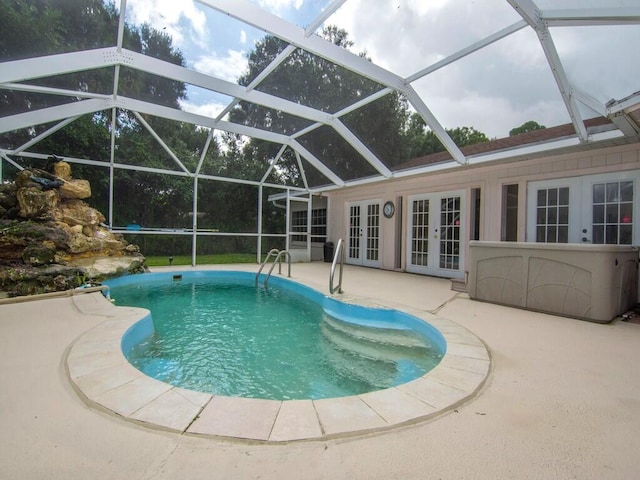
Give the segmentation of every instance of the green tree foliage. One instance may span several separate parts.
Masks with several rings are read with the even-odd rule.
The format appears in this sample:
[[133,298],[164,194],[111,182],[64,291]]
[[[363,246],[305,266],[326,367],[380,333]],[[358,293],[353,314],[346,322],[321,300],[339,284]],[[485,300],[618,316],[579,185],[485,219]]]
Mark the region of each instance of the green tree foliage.
[[[258,85],[258,89],[290,101],[318,109],[328,113],[336,113],[345,107],[382,89],[381,85],[313,54],[297,49],[265,80]],[[406,117],[407,103],[398,94],[392,93],[360,110],[344,116],[340,119],[355,133],[362,138],[376,154],[389,163],[398,158],[404,157],[401,133]],[[372,167],[330,127],[319,127],[297,139],[316,157],[326,162],[331,169],[344,178],[354,178],[371,173]],[[271,109],[241,101],[230,115],[232,121],[285,134],[290,134],[310,125],[308,121]],[[249,85],[288,45],[276,37],[266,36],[248,56],[248,72],[239,79],[241,85]],[[273,177],[275,181],[301,183],[293,152],[287,151],[276,171],[281,177]],[[266,166],[269,159],[274,157],[280,146],[253,139],[244,147],[259,157],[262,165]],[[333,26],[323,29],[323,37],[340,47],[347,49],[353,46],[346,31]],[[305,169],[310,184],[327,183],[326,179],[308,165]]]
[[[405,132],[405,140],[409,153],[409,158],[415,158],[443,151],[445,148],[432,130],[428,129],[422,117],[418,113],[413,113],[408,120]],[[460,147],[488,141],[488,136],[472,127],[458,127],[453,129],[446,129],[446,131],[457,146]]]
[[545,126],[541,125],[534,121],[528,121],[518,127],[511,129],[508,136],[514,136],[516,135],[546,128]]
[[[5,61],[112,46],[116,44],[118,17],[114,4],[96,0],[0,0],[0,61]],[[121,226],[135,221],[144,226],[180,228],[191,225],[192,179],[185,177],[162,175],[145,171],[115,170],[114,226]],[[83,116],[31,147],[30,151],[107,163],[110,159],[111,110]],[[127,111],[118,110],[116,162],[150,168],[182,170],[135,117]],[[183,83],[123,67],[120,71],[119,94],[179,109],[179,101],[186,98],[186,89]],[[195,170],[208,132],[193,125],[146,117],[145,119],[189,170]],[[138,26],[125,24],[124,47],[178,65],[185,65],[182,53],[174,47],[169,36],[146,25]],[[67,89],[110,94],[114,84],[114,67],[32,80],[28,83]],[[0,115],[4,116],[76,101],[73,98],[0,89]],[[109,169],[101,166],[74,164],[73,177],[88,179],[92,186],[91,204],[106,214],[109,209]],[[51,125],[42,125],[1,136],[3,147],[19,146]],[[215,140],[209,147],[209,156],[214,158],[219,154]],[[39,161],[18,160],[34,164]]]

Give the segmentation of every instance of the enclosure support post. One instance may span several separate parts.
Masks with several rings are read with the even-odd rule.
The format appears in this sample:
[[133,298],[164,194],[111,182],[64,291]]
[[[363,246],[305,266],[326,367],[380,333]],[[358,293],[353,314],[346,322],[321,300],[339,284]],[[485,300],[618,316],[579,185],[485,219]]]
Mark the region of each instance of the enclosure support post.
[[312,240],[311,236],[312,230],[312,211],[313,195],[309,192],[309,200],[307,204],[307,241],[306,243],[307,257],[311,263],[311,248]]
[[198,181],[199,175],[213,137],[214,129],[210,129],[198,163],[194,173],[193,196],[193,208],[192,213],[193,217],[192,222],[192,256],[191,263],[192,267],[195,267],[197,262],[197,234],[198,224],[197,220],[198,214]]
[[109,228],[112,229],[114,225],[113,219],[114,193],[114,173],[115,151],[115,142],[117,123],[117,109],[112,107],[111,129],[110,150],[109,184],[109,205],[108,216]]
[[198,177],[197,173],[194,177],[193,190],[193,207],[192,214],[193,212],[192,225],[192,245],[191,266],[195,268],[197,261],[197,231],[198,225],[197,221],[198,203]]
[[261,262],[262,237],[262,232],[263,224],[262,220],[263,208],[263,187],[261,183],[258,188],[258,226],[257,249],[257,263],[260,264]]
[[286,214],[285,223],[285,229],[286,235],[285,250],[290,252],[290,210],[291,204],[290,195],[290,191],[291,190],[287,189],[286,200],[286,205],[285,216]]

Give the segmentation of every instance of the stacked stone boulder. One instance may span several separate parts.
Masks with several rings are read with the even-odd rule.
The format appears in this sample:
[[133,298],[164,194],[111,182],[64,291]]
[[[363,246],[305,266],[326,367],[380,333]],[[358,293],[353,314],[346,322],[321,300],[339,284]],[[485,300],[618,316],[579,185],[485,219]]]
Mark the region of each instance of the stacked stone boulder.
[[102,213],[88,205],[84,200],[92,196],[89,181],[71,178],[71,165],[54,157],[49,169],[27,168],[18,173],[14,183],[0,184],[0,290],[14,296],[65,290],[99,282],[103,279],[129,273],[137,273],[145,270],[145,260],[138,247],[125,241],[121,235],[110,232],[105,224],[105,218]]

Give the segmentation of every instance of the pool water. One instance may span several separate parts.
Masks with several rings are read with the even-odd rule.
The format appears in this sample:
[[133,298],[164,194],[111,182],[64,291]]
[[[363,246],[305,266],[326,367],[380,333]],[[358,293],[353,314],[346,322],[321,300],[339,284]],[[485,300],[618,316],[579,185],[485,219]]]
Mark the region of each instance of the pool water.
[[[426,336],[403,325],[380,321],[353,322],[323,307],[320,294],[306,287],[276,278],[270,280],[268,289],[255,287],[252,274],[236,275],[175,276],[148,274],[131,277],[122,283],[110,282],[111,296],[117,304],[144,307],[152,312],[153,332],[124,352],[131,364],[149,376],[180,387],[219,395],[280,400],[299,399],[316,399],[355,395],[398,385],[424,375],[441,361],[443,350]],[[381,316],[371,309],[362,309],[373,317]],[[332,301],[333,310],[341,302]],[[136,277],[146,280],[133,282]],[[348,318],[354,317],[350,309]]]

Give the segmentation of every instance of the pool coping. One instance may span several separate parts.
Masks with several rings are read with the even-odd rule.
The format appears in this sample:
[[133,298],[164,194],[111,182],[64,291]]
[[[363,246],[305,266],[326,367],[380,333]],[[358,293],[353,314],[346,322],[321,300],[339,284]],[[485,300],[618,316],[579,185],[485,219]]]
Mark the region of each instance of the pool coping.
[[100,292],[72,297],[75,307],[84,314],[105,316],[105,320],[76,339],[67,350],[64,362],[69,380],[80,397],[90,406],[144,426],[190,435],[223,437],[252,441],[277,443],[353,436],[383,431],[429,420],[454,409],[476,396],[485,383],[491,370],[491,357],[485,344],[470,331],[452,321],[418,309],[379,302],[353,295],[342,295],[338,300],[363,306],[396,309],[426,321],[440,331],[447,342],[447,350],[439,365],[420,378],[395,387],[354,396],[314,400],[288,400],[282,401],[222,396],[182,389],[146,376],[127,361],[121,349],[121,337],[135,323],[149,314],[147,309],[114,306]]

